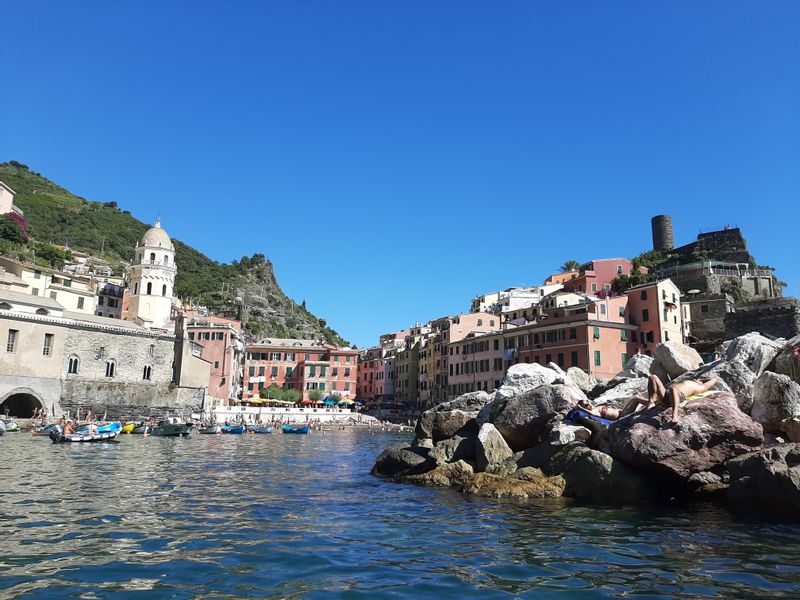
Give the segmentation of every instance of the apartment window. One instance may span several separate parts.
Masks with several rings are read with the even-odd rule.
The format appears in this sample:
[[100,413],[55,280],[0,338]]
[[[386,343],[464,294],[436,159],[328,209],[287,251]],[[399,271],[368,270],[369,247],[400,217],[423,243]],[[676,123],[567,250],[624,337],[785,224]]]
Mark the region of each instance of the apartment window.
[[279,352],[273,352],[271,353],[270,354],[270,360],[279,361],[281,358],[281,353]]
[[289,366],[287,367],[286,368],[286,378],[291,378],[293,374],[293,367]]
[[600,314],[602,315],[606,315],[606,308],[605,304],[601,304],[600,307]]
[[251,393],[254,389],[254,383],[249,383],[248,386],[248,391],[251,391]]
[[39,289],[37,288],[32,288],[32,295],[34,296],[38,296],[39,294]]
[[104,296],[99,296],[98,300],[98,304],[99,306],[103,306],[104,304]]
[[349,354],[347,357],[346,355],[345,362],[347,363],[351,363],[351,357]]
[[708,313],[709,311],[709,306],[707,305],[701,305],[701,313]]
[[593,338],[596,339],[600,339],[600,328],[598,327],[594,327],[593,330]]
[[19,331],[17,330],[10,329],[8,333],[7,344],[7,352],[11,352],[11,353],[15,352],[16,345],[18,337]]
[[490,320],[490,327],[494,327],[495,325],[495,320],[491,319]]
[[618,274],[622,274],[623,273],[623,269],[622,265],[617,265],[617,272]]
[[43,356],[52,356],[52,349],[54,334],[45,334],[44,338],[43,351]]
[[285,356],[285,360],[287,361],[294,362],[296,359],[296,357],[294,353],[286,353]]
[[320,377],[326,377],[327,366],[321,366],[320,369]]
[[151,366],[144,366],[143,373],[143,380],[147,380],[147,381],[151,380]]
[[309,369],[309,376],[312,377],[316,376],[316,367],[315,365],[311,365]]
[[640,292],[640,299],[643,300],[647,300],[647,292],[648,291],[644,290]]
[[219,369],[220,364],[219,361],[214,361],[214,369]]
[[310,360],[310,354],[306,354],[305,353],[304,358],[306,361]]
[[71,356],[68,360],[68,374],[77,374],[79,367],[79,358],[76,356]]
[[[333,377],[337,377],[338,375],[338,367],[333,367],[332,370],[332,375]],[[366,374],[365,375],[366,377]]]
[[569,339],[572,340],[576,340],[577,338],[577,329],[575,328],[571,328],[570,330]]
[[109,378],[113,378],[115,375],[115,362],[112,358],[112,360],[107,361],[106,365],[105,376]]
[[344,389],[345,391],[349,391],[350,389],[350,384],[349,382],[345,382],[344,385]]
[[649,310],[647,309],[643,309],[642,314],[642,321],[644,322],[648,322],[649,320]]
[[571,354],[571,366],[578,366],[578,352],[576,351],[572,351]]
[[591,285],[592,292],[596,292],[597,290],[597,284],[593,282]]
[[599,350],[595,350],[597,351],[594,351],[594,362],[595,366],[601,366],[601,354]]
[[478,319],[477,322],[477,326],[481,326],[483,325],[483,321],[482,319]]
[[648,331],[646,335],[647,342],[652,343],[654,342],[654,332],[652,331]]
[[86,300],[82,297],[79,297],[77,303],[77,308],[79,309],[83,309],[84,307],[84,300]]
[[628,361],[628,357],[626,353],[622,353],[621,356],[621,361],[622,367],[624,370],[626,366]]
[[344,372],[344,376],[347,377],[349,377],[351,373],[351,369],[349,368],[345,368]]
[[51,291],[50,294],[50,298],[55,300],[57,297],[57,292],[53,291]]
[[188,332],[188,339],[194,342],[195,336],[194,332],[190,332],[189,334]]
[[670,340],[669,336],[669,332],[668,331],[664,331],[664,339],[665,341],[669,341]]
[[273,366],[272,368],[271,366],[271,377],[276,378],[278,375],[278,368],[277,366]]
[[34,279],[40,279],[41,277],[41,271],[36,270],[34,273]]
[[563,368],[565,366],[564,361],[564,353],[558,353],[557,356],[557,362],[558,366]]
[[248,372],[249,377],[254,377],[255,375],[255,368],[254,366],[250,366]]
[[258,368],[258,376],[260,377],[265,375],[265,368],[266,367],[262,366]]
[[332,391],[337,391],[338,387],[337,386],[337,382],[334,381],[332,384]]

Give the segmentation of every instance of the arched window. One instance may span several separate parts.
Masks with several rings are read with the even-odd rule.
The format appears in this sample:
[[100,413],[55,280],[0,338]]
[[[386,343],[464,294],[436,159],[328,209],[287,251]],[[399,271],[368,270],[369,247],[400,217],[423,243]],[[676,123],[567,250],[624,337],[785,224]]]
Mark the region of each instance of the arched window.
[[70,356],[68,362],[68,374],[77,374],[79,367],[79,358],[76,356]]
[[143,371],[143,380],[147,380],[147,381],[151,380],[151,366],[147,365],[145,365]]
[[12,307],[9,303],[5,302],[1,302],[3,303],[0,303],[0,309],[5,310],[10,310],[13,308]]
[[49,313],[49,311],[45,309],[41,308],[36,311],[37,316],[38,315],[48,315]]
[[162,287],[162,296],[166,296],[167,294],[167,287],[165,283]]
[[153,263],[155,263],[156,259],[156,255],[153,251],[150,255],[150,261]]
[[134,295],[138,294],[138,283],[134,283]]
[[164,257],[164,265],[168,265],[169,263],[169,257],[170,256],[166,255]]
[[115,360],[112,359],[107,361],[106,366],[106,377],[113,378],[115,375],[115,367],[116,365]]
[[147,295],[151,295],[152,293],[152,284],[153,283],[149,282],[147,284]]

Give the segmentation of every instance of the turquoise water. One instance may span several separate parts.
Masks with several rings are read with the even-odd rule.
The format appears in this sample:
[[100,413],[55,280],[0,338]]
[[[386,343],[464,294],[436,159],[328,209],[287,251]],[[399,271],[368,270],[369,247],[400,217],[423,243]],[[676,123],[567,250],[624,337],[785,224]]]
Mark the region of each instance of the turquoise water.
[[450,491],[393,484],[368,475],[376,455],[390,443],[409,439],[402,434],[337,431],[322,435],[195,436],[186,439],[123,437],[119,443],[98,445],[53,445],[48,439],[10,433],[0,438],[0,597],[163,598],[225,597],[360,598],[522,598],[563,597],[800,596],[800,526],[749,522],[708,504],[651,509],[573,506],[558,500],[535,505],[475,499]]

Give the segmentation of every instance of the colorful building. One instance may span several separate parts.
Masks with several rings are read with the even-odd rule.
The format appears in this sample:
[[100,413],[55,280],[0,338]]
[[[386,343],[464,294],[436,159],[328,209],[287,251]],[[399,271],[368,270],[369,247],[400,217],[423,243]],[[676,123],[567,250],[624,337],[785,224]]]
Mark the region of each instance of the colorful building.
[[212,316],[187,315],[184,327],[189,339],[202,347],[200,357],[210,363],[210,372],[208,386],[208,394],[222,404],[227,405],[236,401],[241,393],[241,363],[244,347],[241,329],[241,322],[235,320]]
[[[634,269],[631,261],[624,258],[613,258],[609,259],[598,259],[582,264],[578,270],[578,276],[564,282],[564,289],[568,291],[584,292],[588,294],[607,293],[611,291],[614,279],[621,275],[630,275]],[[640,268],[640,272],[647,273],[646,269]]]
[[683,343],[686,330],[686,323],[689,319],[688,307],[682,307],[680,289],[669,279],[660,282],[644,284],[627,290],[625,294],[628,298],[627,309],[628,323],[638,326],[638,333],[632,341],[636,346],[636,350],[644,354],[651,355],[653,346],[666,341],[675,341]]

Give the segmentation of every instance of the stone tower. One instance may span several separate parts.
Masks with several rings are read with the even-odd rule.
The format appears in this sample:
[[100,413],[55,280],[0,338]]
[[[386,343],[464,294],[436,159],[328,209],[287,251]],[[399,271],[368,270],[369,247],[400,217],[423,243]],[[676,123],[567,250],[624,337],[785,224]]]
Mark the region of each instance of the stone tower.
[[657,215],[652,218],[651,222],[653,245],[653,250],[662,251],[670,251],[674,249],[674,238],[672,221],[670,215]]
[[134,260],[130,270],[130,290],[131,294],[127,319],[140,324],[148,328],[169,330],[173,328],[170,323],[172,304],[172,297],[176,272],[174,257],[174,247],[168,234],[161,228],[159,219],[154,226],[146,232],[136,247]]

